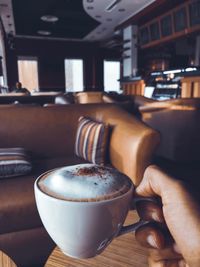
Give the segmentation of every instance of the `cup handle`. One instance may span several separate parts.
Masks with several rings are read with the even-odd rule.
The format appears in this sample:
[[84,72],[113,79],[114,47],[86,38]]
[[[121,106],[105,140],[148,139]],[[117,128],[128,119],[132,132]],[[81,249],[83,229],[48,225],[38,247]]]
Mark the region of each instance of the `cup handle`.
[[[136,231],[139,227],[149,224],[150,221],[146,221],[141,219],[137,222],[133,224],[126,226],[122,226],[122,227],[119,232],[117,236],[117,237],[123,235],[127,233]],[[157,198],[149,197],[134,197],[133,200],[134,207],[136,206],[137,202],[143,201],[152,202],[160,206],[160,203]]]

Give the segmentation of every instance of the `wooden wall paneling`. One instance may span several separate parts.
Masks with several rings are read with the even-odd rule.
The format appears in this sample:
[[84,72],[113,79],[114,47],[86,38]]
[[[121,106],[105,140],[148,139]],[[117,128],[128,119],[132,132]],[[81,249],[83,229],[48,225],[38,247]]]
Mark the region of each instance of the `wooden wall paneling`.
[[131,82],[129,85],[128,83],[128,94],[134,94]]
[[193,77],[186,77],[181,80],[181,96],[182,98],[187,97],[191,98],[192,97],[200,97],[200,78],[199,76],[195,76]]
[[191,90],[192,86],[192,82],[188,80],[183,78],[181,81],[181,98],[185,98],[189,97],[188,98],[192,97],[192,88]]
[[182,83],[181,94],[181,98],[185,98],[190,97],[191,94],[188,88],[187,87],[187,83],[182,82],[184,83]]
[[200,97],[200,77],[193,77],[193,97]]
[[145,84],[144,80],[140,80],[138,81],[122,82],[121,85],[123,92],[123,94],[130,95],[130,94],[133,95],[144,95],[144,92]]
[[194,82],[194,91],[193,96],[196,97],[200,97],[200,81],[198,82]]

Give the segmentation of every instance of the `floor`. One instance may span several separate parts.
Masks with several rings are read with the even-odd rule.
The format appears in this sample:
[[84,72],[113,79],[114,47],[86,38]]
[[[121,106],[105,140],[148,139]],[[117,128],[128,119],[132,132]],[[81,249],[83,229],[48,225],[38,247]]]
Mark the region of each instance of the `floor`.
[[[91,259],[81,260],[73,259],[69,257],[64,255],[57,247],[50,256],[47,263],[46,263],[45,267],[148,267],[147,260],[147,254],[146,250],[139,245],[136,241],[134,235],[134,234],[130,233],[115,239],[106,249],[102,254],[96,257]],[[0,267],[17,267],[7,256],[0,252]],[[125,224],[130,224],[137,221],[138,217],[134,211],[130,211]]]

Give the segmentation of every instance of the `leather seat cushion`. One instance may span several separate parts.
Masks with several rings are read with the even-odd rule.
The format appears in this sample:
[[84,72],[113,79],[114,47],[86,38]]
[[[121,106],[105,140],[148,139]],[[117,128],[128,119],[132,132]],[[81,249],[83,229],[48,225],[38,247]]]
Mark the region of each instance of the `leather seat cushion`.
[[34,191],[34,183],[37,177],[44,172],[51,169],[67,165],[71,165],[83,163],[86,161],[74,156],[69,158],[57,158],[45,159],[38,161],[33,162],[33,172],[29,175],[6,179],[0,179],[0,194],[1,198],[0,205],[0,233],[8,233],[13,231],[17,231],[40,227],[42,224],[38,214],[35,202]]

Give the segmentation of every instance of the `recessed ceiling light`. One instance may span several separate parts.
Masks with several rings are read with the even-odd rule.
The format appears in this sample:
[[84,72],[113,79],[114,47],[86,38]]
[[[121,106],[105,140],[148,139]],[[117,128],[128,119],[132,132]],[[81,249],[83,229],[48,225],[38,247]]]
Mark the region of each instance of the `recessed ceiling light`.
[[36,32],[38,33],[38,34],[47,36],[52,34],[51,33],[50,31],[40,30]]
[[51,15],[45,15],[41,17],[41,21],[42,20],[46,22],[54,22],[58,21],[58,17]]

